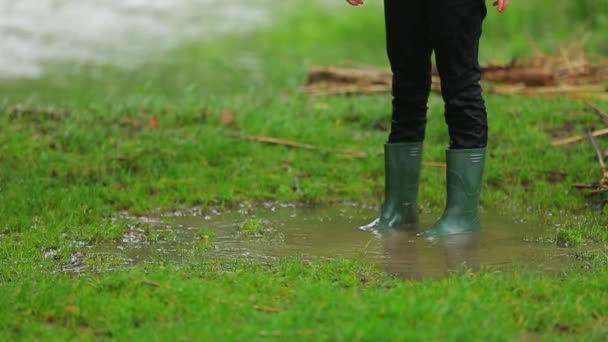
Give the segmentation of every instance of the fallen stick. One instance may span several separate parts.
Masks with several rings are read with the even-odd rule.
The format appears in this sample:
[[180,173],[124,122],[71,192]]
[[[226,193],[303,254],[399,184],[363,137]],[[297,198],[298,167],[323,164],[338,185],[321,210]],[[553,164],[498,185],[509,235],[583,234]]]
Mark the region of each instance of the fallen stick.
[[595,190],[588,193],[587,195],[588,197],[604,193],[608,192],[608,188],[602,188]]
[[594,135],[592,129],[588,128],[586,132],[588,139],[594,150],[598,159],[602,173],[602,178],[600,182],[587,185],[588,184],[574,184],[573,187],[580,189],[592,189],[593,191],[589,192],[586,196],[588,197],[608,192],[608,174],[606,170],[606,164],[604,158],[604,156]]
[[[315,151],[336,152],[347,156],[362,159],[368,158],[368,154],[364,152],[360,151],[343,150],[331,148],[322,147],[314,145],[306,144],[294,141],[270,137],[264,136],[255,136],[236,133],[231,133],[228,135],[233,138],[242,139],[255,142],[294,148]],[[423,165],[430,167],[443,168],[447,168],[446,163],[442,162],[429,161],[427,162],[423,162]]]
[[512,83],[522,83],[528,86],[547,86],[555,84],[556,77],[555,72],[551,70],[548,70],[542,67],[526,67],[522,66],[508,65],[509,66],[489,67],[482,68],[482,79],[495,82]]
[[357,68],[343,68],[331,66],[312,66],[309,72],[308,78],[306,83],[309,85],[318,83],[329,82],[343,84],[351,84],[355,83],[364,84],[372,84],[391,85],[392,81],[392,74],[390,70],[366,66],[362,66]]
[[[552,141],[551,145],[554,146],[560,146],[567,145],[583,141],[587,139],[587,135],[580,135],[571,137],[568,138],[560,139]],[[600,130],[594,131],[591,133],[593,137],[598,137],[606,135],[608,135],[608,128],[604,129]]]
[[587,129],[587,136],[593,148],[596,153],[601,169],[603,175],[607,174],[606,173],[606,167],[602,152],[600,149],[591,129]]
[[576,183],[572,185],[572,186],[577,189],[597,189],[597,186],[593,184],[588,184]]
[[[565,96],[577,100],[604,99],[608,100],[608,93],[603,86],[556,86],[528,87],[522,84],[511,84],[507,85],[491,85],[486,88],[486,92],[490,94],[511,96],[516,95],[532,97],[538,97],[543,96],[548,97]],[[303,91],[313,96],[335,96],[364,95],[385,94],[390,93],[392,87],[385,85],[348,85],[327,83],[325,84],[316,84],[305,86]],[[441,94],[441,88],[438,82],[433,81],[431,89],[434,93]]]
[[256,142],[289,147],[293,148],[317,151],[336,152],[348,156],[357,158],[364,159],[368,157],[367,153],[361,151],[357,151],[343,150],[331,148],[317,146],[284,139],[275,138],[264,136],[255,136],[236,133],[229,134],[234,138],[237,138],[251,141]]
[[141,280],[141,283],[145,285],[147,285],[153,287],[161,287],[161,284],[157,282],[149,280]]
[[[556,58],[543,58],[546,60],[537,60],[524,64],[515,61],[509,64],[490,64],[482,66],[482,80],[504,83],[501,85],[489,85],[487,89],[488,93],[507,95],[540,96],[566,96],[580,100],[608,98],[608,90],[604,82],[608,77],[603,70],[607,69],[599,63],[590,64],[583,58],[571,55],[566,50],[562,50],[562,56],[558,62]],[[359,65],[353,65],[349,68],[330,66],[315,66],[311,67],[303,90],[314,96],[390,93],[392,85],[392,74],[388,69]],[[437,69],[433,66],[433,76],[432,91],[440,92]]]
[[315,85],[313,86],[307,86],[305,89],[306,92],[313,96],[333,96],[348,95],[361,94],[368,95],[388,93],[391,91],[391,87],[383,85],[368,85],[364,86],[352,85],[342,85],[338,87],[333,85]]
[[266,306],[260,305],[254,305],[253,307],[255,310],[270,313],[279,313],[281,310],[278,308]]
[[602,177],[599,188],[591,193],[594,194],[606,192],[605,190],[608,190],[608,173],[606,167],[606,165],[603,154],[595,138],[592,133],[591,129],[588,129],[587,134],[592,145],[596,153],[601,169],[602,173]]
[[608,124],[608,113],[605,111],[589,102],[585,102],[586,106],[595,112],[605,124]]
[[567,96],[571,98],[585,99],[598,98],[608,95],[605,85],[560,85],[554,86],[528,87],[522,84],[502,84],[498,85],[492,85],[487,88],[488,93],[503,95],[543,96]]
[[440,162],[428,161],[427,162],[423,162],[423,164],[424,166],[440,168],[446,168],[447,166],[448,165],[444,162]]

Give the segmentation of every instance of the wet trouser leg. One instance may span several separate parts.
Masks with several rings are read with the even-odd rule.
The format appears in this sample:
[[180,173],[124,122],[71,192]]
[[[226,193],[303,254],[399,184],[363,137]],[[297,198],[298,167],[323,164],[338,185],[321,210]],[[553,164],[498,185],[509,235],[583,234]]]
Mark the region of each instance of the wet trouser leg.
[[481,73],[478,61],[478,49],[483,19],[486,14],[485,0],[385,0],[387,40],[388,53],[393,73],[393,107],[391,131],[389,138],[389,143],[406,142],[419,142],[424,140],[426,120],[427,103],[431,80],[431,51],[435,51],[437,64],[442,84],[442,94],[445,104],[445,118],[450,134],[450,147],[454,149],[486,147],[487,141],[487,116],[479,82]]
[[393,92],[391,132],[389,136],[389,143],[404,143],[423,142],[425,135],[427,105],[431,83],[431,57],[432,51],[426,0],[385,0],[385,10],[387,49],[393,75]]

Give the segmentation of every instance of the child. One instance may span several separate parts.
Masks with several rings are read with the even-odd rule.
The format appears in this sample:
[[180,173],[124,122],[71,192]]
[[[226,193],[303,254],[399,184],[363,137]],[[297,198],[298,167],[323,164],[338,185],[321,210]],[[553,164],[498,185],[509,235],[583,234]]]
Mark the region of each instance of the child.
[[[445,104],[445,120],[448,126],[450,138],[449,148],[446,152],[447,172],[447,202],[443,217],[421,236],[431,237],[480,231],[479,198],[485,160],[485,150],[487,142],[487,116],[480,83],[481,74],[478,59],[478,50],[483,21],[487,13],[485,0],[385,0],[385,10],[387,49],[393,75],[392,124],[388,142],[385,146],[385,202],[379,218],[363,228],[368,229],[389,228],[418,223],[418,213],[417,200],[423,140],[425,135],[427,104],[431,83],[431,55],[434,50],[441,81],[442,96]],[[499,0],[494,3],[500,13],[508,8],[509,0]],[[362,5],[365,0],[347,0],[352,6]]]

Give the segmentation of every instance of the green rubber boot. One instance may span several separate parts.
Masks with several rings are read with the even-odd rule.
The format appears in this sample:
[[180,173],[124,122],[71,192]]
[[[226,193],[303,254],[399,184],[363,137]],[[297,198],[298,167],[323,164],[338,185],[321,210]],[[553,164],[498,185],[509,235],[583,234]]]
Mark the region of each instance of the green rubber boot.
[[418,210],[417,201],[419,181],[422,157],[422,142],[418,143],[389,143],[385,144],[385,200],[380,217],[369,224],[360,228],[364,230],[374,230],[397,227],[410,224],[418,223]]
[[446,151],[447,167],[447,204],[443,215],[439,221],[428,230],[421,233],[418,235],[428,238],[474,232],[480,231],[479,205],[479,201],[485,161],[485,148],[477,149],[450,149]]

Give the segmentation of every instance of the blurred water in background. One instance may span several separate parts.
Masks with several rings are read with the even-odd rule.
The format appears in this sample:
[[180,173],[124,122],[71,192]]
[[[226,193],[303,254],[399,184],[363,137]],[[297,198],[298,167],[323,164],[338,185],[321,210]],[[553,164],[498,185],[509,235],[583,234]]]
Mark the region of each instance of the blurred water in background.
[[191,39],[199,39],[223,33],[251,30],[270,23],[274,12],[283,6],[281,1],[270,0],[0,0],[0,77],[39,77],[42,73],[44,64],[48,62],[61,61],[108,63],[130,66],[143,62],[148,54],[172,48]]

